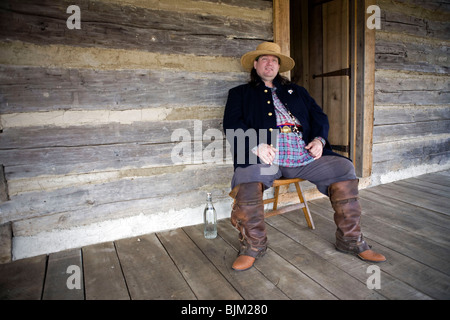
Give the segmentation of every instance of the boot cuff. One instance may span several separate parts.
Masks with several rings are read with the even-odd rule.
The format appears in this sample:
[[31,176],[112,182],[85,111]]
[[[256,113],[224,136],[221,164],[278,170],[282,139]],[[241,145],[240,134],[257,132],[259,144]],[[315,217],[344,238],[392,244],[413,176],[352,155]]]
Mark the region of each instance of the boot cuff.
[[332,203],[339,202],[345,200],[357,198],[359,193],[358,190],[359,179],[354,179],[345,181],[337,182],[330,185],[328,191],[329,196]]

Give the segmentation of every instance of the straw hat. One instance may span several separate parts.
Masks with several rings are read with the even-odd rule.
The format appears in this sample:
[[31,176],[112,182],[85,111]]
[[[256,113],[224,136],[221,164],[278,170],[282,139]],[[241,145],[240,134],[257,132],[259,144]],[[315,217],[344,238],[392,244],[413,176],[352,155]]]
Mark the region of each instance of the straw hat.
[[241,57],[241,65],[248,71],[252,70],[254,66],[254,62],[256,58],[262,55],[270,55],[277,56],[280,60],[280,68],[279,72],[281,73],[292,70],[295,64],[293,59],[281,53],[281,50],[279,45],[275,43],[271,42],[264,42],[257,46],[255,51],[248,52]]

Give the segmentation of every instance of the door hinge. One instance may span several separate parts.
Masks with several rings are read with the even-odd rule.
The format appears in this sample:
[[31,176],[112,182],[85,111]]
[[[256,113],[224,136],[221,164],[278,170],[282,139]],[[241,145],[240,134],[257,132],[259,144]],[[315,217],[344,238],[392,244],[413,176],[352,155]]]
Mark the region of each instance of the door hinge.
[[349,150],[349,146],[347,145],[331,145],[331,147],[334,151],[347,152],[348,154]]
[[318,75],[312,75],[313,79],[318,78],[328,77],[337,76],[350,76],[351,72],[350,68],[345,68],[347,69],[343,69],[326,73],[325,73]]

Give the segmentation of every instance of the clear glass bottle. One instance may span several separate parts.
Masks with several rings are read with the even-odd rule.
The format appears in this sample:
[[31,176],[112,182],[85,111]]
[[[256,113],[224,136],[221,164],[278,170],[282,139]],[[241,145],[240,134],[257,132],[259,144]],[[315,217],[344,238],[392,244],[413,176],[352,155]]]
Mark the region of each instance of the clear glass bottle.
[[217,214],[212,202],[212,198],[211,193],[207,193],[207,202],[204,211],[204,237],[207,239],[213,239],[217,237]]

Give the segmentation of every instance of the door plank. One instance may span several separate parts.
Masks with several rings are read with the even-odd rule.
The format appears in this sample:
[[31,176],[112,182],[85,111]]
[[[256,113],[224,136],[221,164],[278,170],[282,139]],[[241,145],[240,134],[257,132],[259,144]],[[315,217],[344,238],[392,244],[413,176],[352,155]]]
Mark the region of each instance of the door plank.
[[[350,60],[349,50],[350,46],[349,41],[349,23],[348,0],[335,0],[323,4],[323,73],[328,73],[349,68]],[[335,76],[323,78],[323,110],[329,116],[330,128],[329,140],[331,145],[344,146],[349,146],[349,110],[350,88],[348,76]],[[348,156],[348,152],[335,150],[340,153]]]

